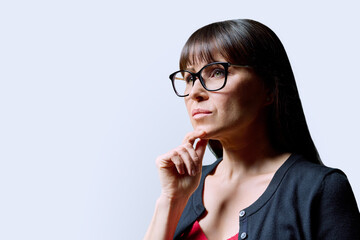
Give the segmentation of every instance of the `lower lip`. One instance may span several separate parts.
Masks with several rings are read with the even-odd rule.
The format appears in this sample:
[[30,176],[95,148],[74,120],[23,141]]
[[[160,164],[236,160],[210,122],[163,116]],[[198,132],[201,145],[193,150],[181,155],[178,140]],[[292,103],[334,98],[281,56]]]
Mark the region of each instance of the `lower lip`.
[[194,119],[199,119],[207,116],[211,114],[209,113],[198,113],[194,115],[193,116]]

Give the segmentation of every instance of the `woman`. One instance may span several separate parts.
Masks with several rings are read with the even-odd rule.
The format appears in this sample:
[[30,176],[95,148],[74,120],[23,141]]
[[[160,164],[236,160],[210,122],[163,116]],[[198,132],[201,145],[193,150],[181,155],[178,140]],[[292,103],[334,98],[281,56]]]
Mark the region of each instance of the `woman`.
[[[235,239],[360,239],[360,214],[352,191],[345,174],[339,170],[325,167],[322,163],[309,133],[292,70],[285,51],[279,39],[269,28],[258,22],[251,20],[234,20],[210,24],[198,30],[189,38],[182,51],[180,62],[180,70],[170,75],[174,90],[178,96],[183,97],[194,131],[187,134],[180,146],[163,155],[159,156],[156,161],[162,186],[162,192],[156,204],[154,216],[145,237],[146,240],[173,239],[207,239],[212,240]],[[218,158],[212,165],[201,167],[206,144]]]

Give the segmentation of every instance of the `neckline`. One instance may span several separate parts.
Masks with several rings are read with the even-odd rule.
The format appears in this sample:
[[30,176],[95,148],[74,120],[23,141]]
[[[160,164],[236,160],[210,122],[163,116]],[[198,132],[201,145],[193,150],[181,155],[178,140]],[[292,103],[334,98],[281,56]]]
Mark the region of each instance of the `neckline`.
[[[288,158],[280,167],[275,173],[273,177],[268,186],[264,192],[258,199],[245,209],[241,209],[246,211],[246,216],[250,216],[256,212],[264,205],[269,201],[271,197],[276,191],[286,173],[289,169],[300,157],[300,155],[292,153]],[[222,160],[222,158],[219,158],[212,164],[204,168],[203,174],[201,178],[201,182],[198,189],[194,194],[193,203],[195,207],[195,211],[199,214],[205,209],[203,202],[203,194],[204,182],[206,177]]]
[[[188,235],[186,236],[190,239],[192,239],[207,240],[207,238],[200,225],[197,219],[193,224],[191,229]],[[233,240],[238,238],[238,233],[236,233],[236,234],[226,239],[229,240]]]

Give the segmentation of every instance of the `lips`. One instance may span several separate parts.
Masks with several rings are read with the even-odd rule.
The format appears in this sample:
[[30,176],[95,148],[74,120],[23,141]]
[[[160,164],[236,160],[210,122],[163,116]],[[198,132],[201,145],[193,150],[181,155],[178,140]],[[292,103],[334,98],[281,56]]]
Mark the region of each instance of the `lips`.
[[192,111],[192,115],[193,117],[197,115],[209,114],[213,113],[211,111],[204,109],[193,109]]

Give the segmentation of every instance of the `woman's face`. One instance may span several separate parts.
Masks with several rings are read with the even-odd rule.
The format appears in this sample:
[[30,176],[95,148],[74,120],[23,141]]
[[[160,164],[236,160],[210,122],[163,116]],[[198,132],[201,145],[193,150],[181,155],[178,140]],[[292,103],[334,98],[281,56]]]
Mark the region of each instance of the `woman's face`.
[[[233,137],[240,137],[244,132],[246,137],[253,130],[265,125],[265,117],[264,108],[269,102],[269,95],[267,90],[264,85],[263,81],[249,68],[230,66],[228,70],[227,82],[224,88],[218,91],[210,92],[204,89],[198,79],[194,83],[189,96],[185,97],[185,103],[192,124],[195,130],[205,130],[207,134],[207,138],[223,141],[229,140]],[[186,69],[194,73],[198,71],[209,62],[201,62],[189,67]],[[227,62],[223,57],[217,57],[215,61]]]

